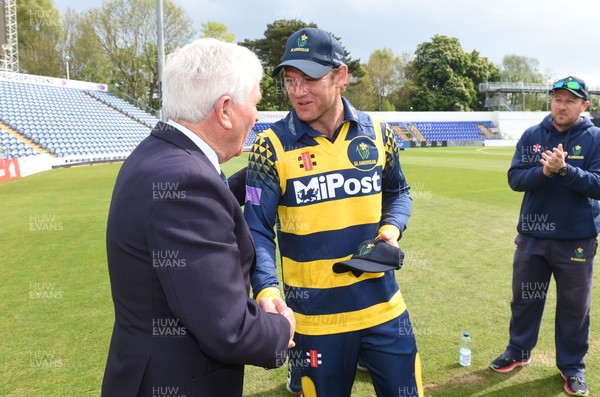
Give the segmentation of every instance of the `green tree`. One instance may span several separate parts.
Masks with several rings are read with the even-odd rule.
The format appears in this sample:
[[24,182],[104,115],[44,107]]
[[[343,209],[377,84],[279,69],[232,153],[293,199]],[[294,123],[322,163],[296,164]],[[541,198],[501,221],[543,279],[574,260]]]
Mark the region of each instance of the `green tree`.
[[477,98],[473,83],[466,75],[469,65],[469,56],[463,51],[458,39],[440,35],[435,35],[430,42],[421,43],[417,48],[413,65],[414,78],[418,89],[411,101],[414,110],[441,111],[470,110],[472,102]]
[[[392,92],[397,89],[400,83],[400,72],[401,68],[400,59],[394,55],[391,49],[377,49],[372,53],[366,66],[367,71],[372,83],[373,94],[377,102],[377,111],[384,111],[384,103]],[[387,106],[389,109],[389,102]]]
[[373,83],[367,70],[365,65],[361,65],[362,78],[351,77],[351,82],[343,93],[343,94],[356,108],[367,111],[370,110],[375,110],[377,107],[377,101],[373,94],[374,90],[373,87]]
[[476,103],[472,104],[472,110],[481,111],[485,110],[485,93],[480,93],[478,88],[480,84],[490,81],[496,81],[500,75],[499,68],[485,57],[481,57],[478,51],[474,50],[470,53],[470,67],[467,73],[467,75],[472,81],[477,92]]
[[388,94],[388,99],[393,105],[395,110],[400,111],[408,111],[412,110],[411,105],[411,100],[412,94],[417,91],[413,89],[414,85],[410,79],[409,81],[410,66],[413,59],[413,54],[405,49],[398,57],[399,66],[398,64],[399,84],[389,96]]
[[226,25],[212,21],[208,21],[208,22],[200,24],[202,25],[200,37],[207,38],[214,38],[223,41],[231,43],[235,41],[235,35],[229,31]]
[[[134,99],[155,109],[159,108],[158,66],[157,47],[157,29],[155,5],[155,0],[111,0],[104,3],[101,8],[90,10],[88,21],[91,25],[101,48],[112,70],[109,83],[119,91]],[[165,1],[163,6],[164,20],[163,27],[165,54],[189,41],[193,34],[192,23],[183,10],[170,1]]]
[[408,74],[413,82],[411,86],[414,91],[410,93],[411,105],[414,110],[437,111],[465,111],[483,108],[483,102],[477,95],[478,84],[486,80],[490,75],[495,76],[497,72],[497,68],[485,58],[481,57],[477,51],[466,53],[462,48],[458,39],[441,35],[435,35],[430,42],[421,43],[417,48],[414,59],[409,66]]
[[17,5],[17,24],[19,55],[19,64],[20,72],[24,73],[54,77],[66,77],[66,69],[62,53],[62,44],[63,40],[60,14],[54,5],[52,0],[18,0]]
[[[500,74],[499,81],[513,83],[521,83],[525,85],[530,84],[539,84],[547,82],[549,77],[538,71],[539,65],[539,61],[533,58],[511,54],[504,56],[500,70]],[[527,92],[525,87],[522,93],[510,93],[506,94],[506,102],[510,104],[511,108],[515,109],[519,108],[523,110],[537,110],[539,95],[536,93]]]
[[394,105],[395,111],[410,111],[414,110],[412,107],[412,99],[414,95],[418,90],[414,83],[411,79],[407,79],[402,82],[400,87],[396,90],[389,96],[390,100]]
[[68,9],[63,16],[63,25],[65,41],[64,44],[64,55],[70,59],[69,63],[70,75],[71,79],[103,83],[107,83],[111,81],[112,70],[110,66],[110,62],[103,50],[93,28],[93,21],[91,13],[88,11],[78,13],[71,9]]
[[511,54],[503,57],[500,73],[500,81],[505,82],[541,83],[543,83],[547,80],[546,76],[538,71],[539,66],[539,62],[537,59],[528,57]]

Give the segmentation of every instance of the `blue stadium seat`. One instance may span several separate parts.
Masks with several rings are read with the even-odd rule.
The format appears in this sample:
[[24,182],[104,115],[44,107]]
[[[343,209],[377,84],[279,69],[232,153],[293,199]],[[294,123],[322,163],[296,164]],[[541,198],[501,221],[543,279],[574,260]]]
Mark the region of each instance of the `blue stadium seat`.
[[[3,80],[0,80],[0,120],[14,130],[51,153],[60,156],[86,153],[91,158],[101,155],[107,159],[115,148],[108,143],[112,137],[125,135],[129,138],[128,145],[117,150],[129,152],[143,139],[147,136],[158,119],[106,92],[85,91],[80,89]],[[19,156],[30,155],[25,144],[25,151],[10,152]],[[99,100],[89,92],[98,94],[104,101]],[[36,149],[30,148],[33,153],[39,153]],[[110,107],[107,102],[114,103]]]
[[[417,122],[411,123],[416,127],[426,140],[430,141],[437,140],[482,140],[482,131],[478,126],[484,122],[464,121],[457,122],[441,121],[433,121],[431,122]],[[487,122],[491,126],[491,122]]]

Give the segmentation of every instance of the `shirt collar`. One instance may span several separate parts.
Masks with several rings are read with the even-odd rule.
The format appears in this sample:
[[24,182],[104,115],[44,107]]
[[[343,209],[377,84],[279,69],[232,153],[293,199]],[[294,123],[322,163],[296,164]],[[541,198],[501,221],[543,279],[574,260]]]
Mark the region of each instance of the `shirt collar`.
[[[289,128],[292,133],[291,142],[292,144],[301,139],[304,134],[312,137],[322,136],[323,134],[309,126],[308,124],[298,118],[294,109],[292,108],[289,115],[288,124]],[[344,119],[340,127],[346,122],[352,121],[360,124],[358,113],[354,107],[346,98],[342,97],[342,99],[344,110]]]
[[166,122],[180,131],[190,139],[207,157],[216,169],[218,173],[221,173],[220,165],[218,159],[216,152],[205,142],[196,134],[184,126],[180,124],[173,120],[170,119]]

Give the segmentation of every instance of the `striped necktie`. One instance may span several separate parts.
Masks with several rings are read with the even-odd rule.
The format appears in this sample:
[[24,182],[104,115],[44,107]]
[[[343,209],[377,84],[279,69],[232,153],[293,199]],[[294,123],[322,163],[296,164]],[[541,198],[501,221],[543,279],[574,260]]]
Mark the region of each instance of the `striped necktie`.
[[220,174],[220,175],[223,180],[223,182],[227,185],[225,186],[229,186],[227,179],[225,175],[221,169]]

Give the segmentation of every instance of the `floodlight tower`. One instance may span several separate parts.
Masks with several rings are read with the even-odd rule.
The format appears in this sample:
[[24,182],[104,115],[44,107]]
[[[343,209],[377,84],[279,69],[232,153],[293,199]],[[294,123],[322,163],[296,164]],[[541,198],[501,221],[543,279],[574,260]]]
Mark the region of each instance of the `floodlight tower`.
[[12,72],[19,72],[18,44],[17,25],[16,0],[0,0],[0,43],[2,51],[0,54],[3,60],[2,65],[2,70]]
[[164,43],[163,20],[163,7],[162,0],[157,0],[156,5],[157,29],[157,51],[158,73],[158,89],[159,101],[158,118],[162,120],[162,77],[164,65]]
[[1,71],[9,71],[8,66],[8,61],[7,57],[9,46],[6,42],[2,43],[0,47],[2,51],[1,56],[2,54],[2,64]]

